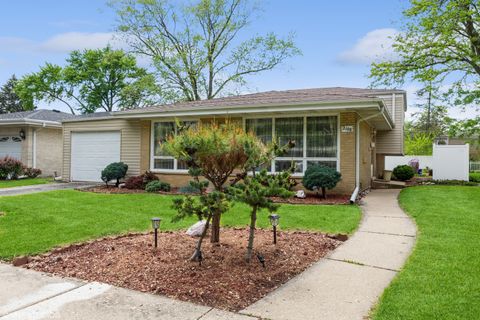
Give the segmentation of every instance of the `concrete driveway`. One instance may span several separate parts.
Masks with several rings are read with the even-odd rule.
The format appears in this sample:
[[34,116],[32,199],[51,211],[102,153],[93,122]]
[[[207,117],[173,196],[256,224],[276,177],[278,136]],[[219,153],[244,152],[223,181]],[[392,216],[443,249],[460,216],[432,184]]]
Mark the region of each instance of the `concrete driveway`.
[[133,291],[95,282],[89,283],[78,280],[60,278],[37,272],[0,263],[0,320],[81,320],[102,319],[129,320],[133,319],[152,320],[162,319],[175,320],[218,320],[222,319],[241,320],[254,320],[258,318],[228,312],[205,306],[174,300],[166,297]]
[[25,186],[8,188],[0,188],[0,196],[9,196],[26,194],[58,190],[72,189],[79,188],[84,188],[96,185],[96,183],[86,182],[55,182],[51,183],[38,185]]

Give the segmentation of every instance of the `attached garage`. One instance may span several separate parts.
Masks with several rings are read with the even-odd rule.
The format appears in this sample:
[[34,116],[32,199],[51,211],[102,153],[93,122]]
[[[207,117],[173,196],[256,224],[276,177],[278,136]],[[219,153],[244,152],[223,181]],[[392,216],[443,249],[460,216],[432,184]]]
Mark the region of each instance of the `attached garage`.
[[109,164],[113,162],[119,162],[121,154],[121,135],[120,131],[93,132],[71,132],[71,180],[76,181],[101,181],[101,171]]
[[5,156],[9,156],[19,160],[22,160],[22,140],[20,137],[14,136],[0,136],[0,158],[4,158]]

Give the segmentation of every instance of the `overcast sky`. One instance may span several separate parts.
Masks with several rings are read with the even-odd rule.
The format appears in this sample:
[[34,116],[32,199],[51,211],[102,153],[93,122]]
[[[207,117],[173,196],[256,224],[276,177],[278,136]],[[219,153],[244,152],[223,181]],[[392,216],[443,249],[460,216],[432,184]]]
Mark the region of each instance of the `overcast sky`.
[[[262,2],[264,10],[260,19],[256,20],[242,36],[247,37],[254,34],[262,34],[272,31],[283,36],[293,31],[296,35],[296,43],[304,55],[289,60],[286,64],[273,71],[250,78],[247,91],[252,92],[259,91],[334,86],[367,87],[370,83],[368,76],[370,63],[376,59],[391,56],[391,36],[398,32],[402,9],[407,5],[407,1],[397,0],[346,0],[342,1],[320,0],[271,0]],[[62,64],[71,49],[99,48],[111,43],[114,35],[115,16],[111,9],[106,6],[104,0],[16,0],[2,2],[0,13],[0,84],[3,84],[13,73],[20,77],[27,73],[37,71],[39,66],[47,62]],[[416,84],[408,84],[403,88],[409,92],[409,113],[416,111],[413,105],[414,93],[417,88]],[[58,108],[65,110],[60,103],[50,105],[42,104],[40,108]],[[452,110],[452,115],[456,117],[472,116],[472,112],[466,115],[457,110]]]

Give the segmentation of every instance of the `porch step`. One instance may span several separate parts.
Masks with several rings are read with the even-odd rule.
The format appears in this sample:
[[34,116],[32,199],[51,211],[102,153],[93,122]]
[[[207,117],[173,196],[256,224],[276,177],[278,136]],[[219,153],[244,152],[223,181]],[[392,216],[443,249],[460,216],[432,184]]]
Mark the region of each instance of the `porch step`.
[[406,187],[406,183],[401,181],[387,181],[379,179],[374,179],[372,183],[372,189],[402,189]]

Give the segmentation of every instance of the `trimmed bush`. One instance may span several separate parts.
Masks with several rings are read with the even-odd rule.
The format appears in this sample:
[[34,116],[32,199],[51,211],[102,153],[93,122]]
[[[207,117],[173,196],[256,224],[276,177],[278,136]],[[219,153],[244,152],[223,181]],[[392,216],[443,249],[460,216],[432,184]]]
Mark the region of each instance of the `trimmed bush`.
[[400,165],[396,167],[395,167],[393,171],[393,175],[395,178],[396,179],[401,181],[405,181],[409,180],[414,177],[415,173],[413,168],[411,166],[407,165]]
[[322,190],[322,197],[326,200],[326,189],[333,189],[341,179],[341,174],[334,169],[326,166],[320,165],[315,165],[308,168],[305,172],[302,182],[305,188],[309,190],[314,191]]
[[171,190],[171,186],[169,183],[163,182],[156,180],[158,181],[152,181],[147,184],[145,188],[146,191],[149,192],[155,192],[162,191],[167,192]]
[[32,168],[28,167],[29,168],[25,168],[23,174],[28,177],[31,178],[35,178],[42,174],[42,172],[41,170],[36,168]]
[[122,179],[125,177],[128,170],[128,165],[122,162],[116,162],[108,165],[107,166],[101,173],[101,178],[106,184],[108,187],[108,182],[113,181],[111,180],[116,180],[116,187],[118,187],[120,183],[120,179]]
[[141,175],[139,176],[133,176],[128,178],[125,182],[125,188],[130,189],[139,189],[143,190],[145,185],[144,184],[143,176]]
[[23,174],[24,168],[24,166],[22,162],[14,158],[7,156],[1,159],[0,160],[0,180],[4,180],[9,179],[14,180],[18,179],[19,176]]
[[469,175],[469,181],[472,182],[480,183],[480,172],[471,172]]

